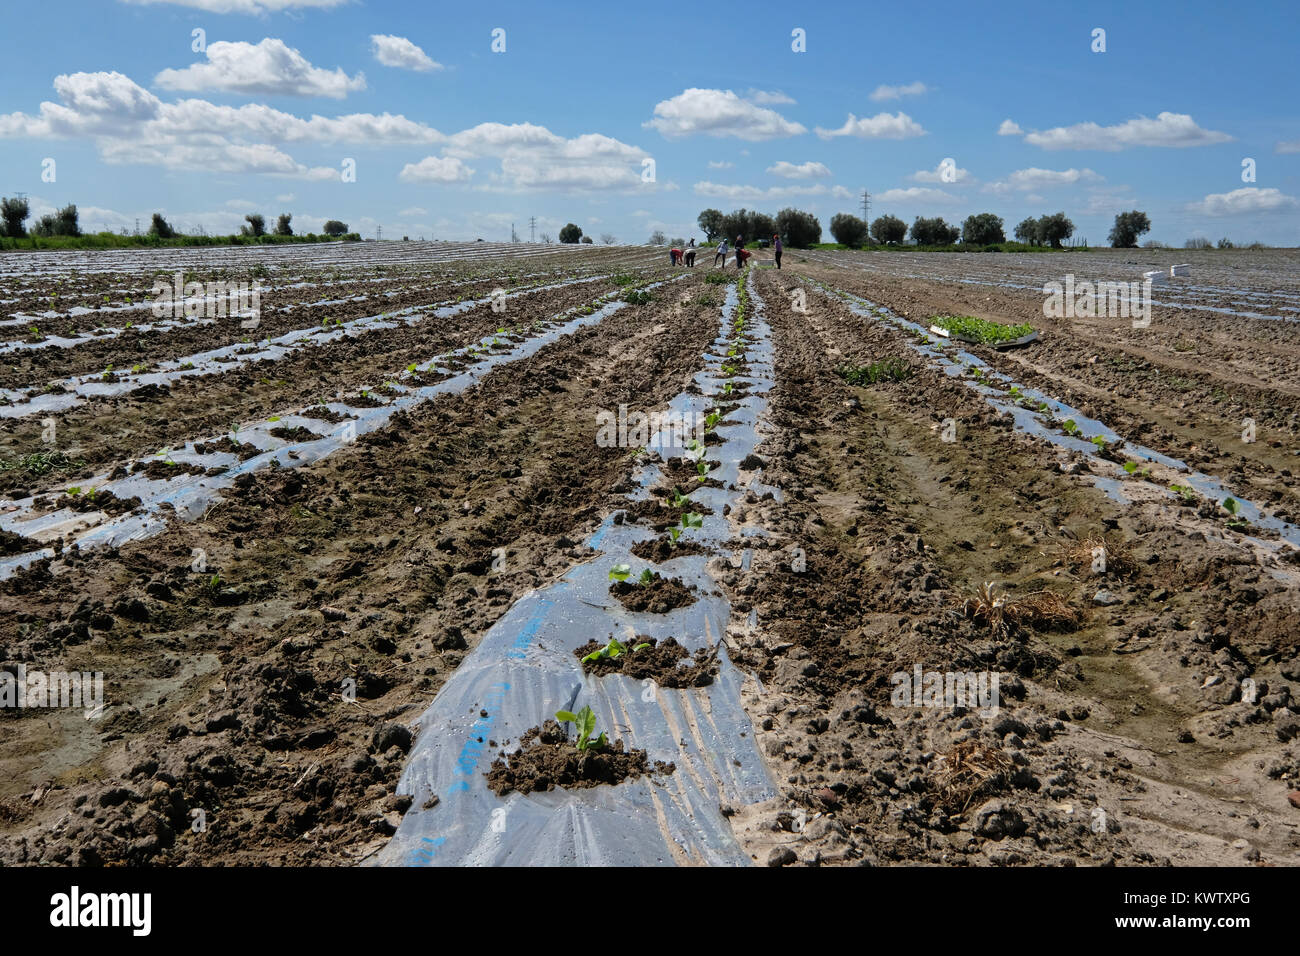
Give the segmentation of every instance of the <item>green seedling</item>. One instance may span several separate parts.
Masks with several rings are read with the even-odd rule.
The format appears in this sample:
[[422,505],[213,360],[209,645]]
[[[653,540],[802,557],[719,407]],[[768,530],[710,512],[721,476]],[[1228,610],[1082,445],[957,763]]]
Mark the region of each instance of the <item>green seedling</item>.
[[719,412],[714,411],[705,416],[705,432],[714,430],[721,417]]
[[1075,437],[1079,436],[1081,434],[1081,430],[1073,419],[1067,419],[1062,424],[1062,430],[1068,435]]
[[709,465],[707,461],[701,458],[696,464],[697,476],[697,481],[701,483],[706,482],[709,469]]
[[733,390],[733,383],[729,381],[724,384],[723,393],[724,395],[728,395],[732,394]]
[[578,738],[575,742],[576,749],[582,751],[603,749],[607,744],[607,736],[603,731],[593,741],[592,736],[595,730],[596,716],[589,706],[585,706],[576,714],[563,710],[555,712],[555,719],[562,723],[573,723],[578,734]]
[[630,576],[631,568],[629,564],[624,563],[613,566],[608,573],[609,580],[614,581],[624,581]]
[[603,647],[581,658],[583,663],[592,662],[602,659],[616,659],[625,653],[633,653],[650,646],[649,643],[644,642],[629,648],[615,638],[611,637],[610,641]]
[[1106,437],[1098,435],[1089,440],[1094,444],[1099,451],[1104,451],[1108,443]]
[[156,457],[162,457],[167,464],[175,466],[177,464],[172,457],[172,449],[168,447],[157,453]]
[[1227,522],[1227,526],[1234,529],[1243,529],[1249,526],[1248,522],[1240,516],[1241,508],[1240,502],[1231,497],[1227,497],[1220,504],[1228,513],[1231,516]]
[[642,586],[648,586],[652,584],[655,578],[654,573],[649,568],[645,568],[639,577],[637,583]]
[[671,499],[672,505],[677,508],[685,507],[690,501],[689,497],[674,489]]
[[1198,494],[1190,487],[1177,484],[1172,484],[1169,489],[1181,497],[1184,503],[1193,504],[1198,500]]

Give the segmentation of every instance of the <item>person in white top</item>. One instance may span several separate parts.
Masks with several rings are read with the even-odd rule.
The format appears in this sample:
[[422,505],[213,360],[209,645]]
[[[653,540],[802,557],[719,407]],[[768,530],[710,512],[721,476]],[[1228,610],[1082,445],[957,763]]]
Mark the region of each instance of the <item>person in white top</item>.
[[714,266],[716,267],[720,258],[725,267],[729,249],[727,239],[723,238],[720,241],[715,254]]

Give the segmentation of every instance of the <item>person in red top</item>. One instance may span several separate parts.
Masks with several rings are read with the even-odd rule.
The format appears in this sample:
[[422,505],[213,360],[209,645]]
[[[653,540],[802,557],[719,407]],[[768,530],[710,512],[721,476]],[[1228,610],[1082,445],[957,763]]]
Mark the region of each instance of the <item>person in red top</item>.
[[675,266],[678,265],[682,255],[681,249],[677,248],[673,248],[670,250],[671,264]]
[[743,237],[738,235],[734,243],[737,269],[741,269],[751,254],[744,249]]

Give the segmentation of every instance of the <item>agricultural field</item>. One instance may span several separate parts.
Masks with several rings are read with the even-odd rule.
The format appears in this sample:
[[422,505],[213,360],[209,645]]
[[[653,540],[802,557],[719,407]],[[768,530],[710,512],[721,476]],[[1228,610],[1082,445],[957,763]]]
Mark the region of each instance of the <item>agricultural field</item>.
[[[672,268],[662,247],[383,242],[298,246],[27,253],[0,258],[0,662],[6,672],[103,674],[103,696],[79,708],[9,710],[0,721],[0,864],[193,865],[1297,865],[1300,682],[1300,252],[1111,250],[1023,255],[786,251],[782,270],[761,250],[746,269]],[[1045,283],[1137,280],[1155,271],[1146,320],[1044,315]]]

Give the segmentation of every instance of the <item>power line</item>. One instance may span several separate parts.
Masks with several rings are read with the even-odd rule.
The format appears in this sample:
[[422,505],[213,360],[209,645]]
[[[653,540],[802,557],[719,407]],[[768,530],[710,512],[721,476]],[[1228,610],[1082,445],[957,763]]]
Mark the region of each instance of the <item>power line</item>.
[[864,189],[861,200],[861,205],[863,212],[864,221],[870,223],[870,215],[871,197],[869,192]]

